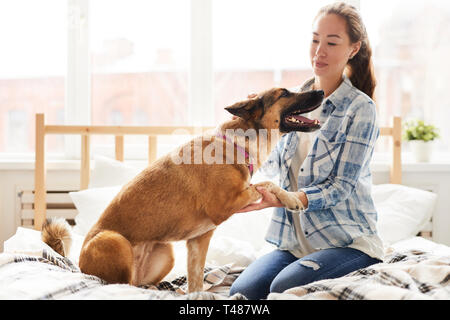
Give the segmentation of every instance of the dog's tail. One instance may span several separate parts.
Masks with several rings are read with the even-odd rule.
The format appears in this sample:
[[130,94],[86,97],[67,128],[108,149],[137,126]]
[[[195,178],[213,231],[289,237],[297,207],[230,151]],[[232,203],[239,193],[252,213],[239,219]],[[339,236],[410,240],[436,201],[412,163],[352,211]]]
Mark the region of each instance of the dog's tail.
[[47,219],[42,226],[41,239],[55,251],[61,255],[67,258],[72,243],[71,228],[67,221],[61,217],[57,219]]

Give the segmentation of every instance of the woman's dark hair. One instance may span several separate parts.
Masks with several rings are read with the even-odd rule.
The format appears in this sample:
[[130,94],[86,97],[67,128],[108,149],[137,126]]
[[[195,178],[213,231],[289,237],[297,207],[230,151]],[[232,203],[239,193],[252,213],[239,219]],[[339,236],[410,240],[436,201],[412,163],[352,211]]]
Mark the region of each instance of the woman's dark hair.
[[351,43],[355,43],[361,40],[361,46],[359,51],[353,58],[348,61],[347,68],[347,74],[353,85],[373,99],[373,96],[376,85],[376,81],[372,59],[372,51],[364,24],[358,11],[355,7],[343,2],[338,2],[322,7],[319,11],[315,19],[315,20],[320,16],[328,14],[334,14],[343,18],[346,22],[347,30]]

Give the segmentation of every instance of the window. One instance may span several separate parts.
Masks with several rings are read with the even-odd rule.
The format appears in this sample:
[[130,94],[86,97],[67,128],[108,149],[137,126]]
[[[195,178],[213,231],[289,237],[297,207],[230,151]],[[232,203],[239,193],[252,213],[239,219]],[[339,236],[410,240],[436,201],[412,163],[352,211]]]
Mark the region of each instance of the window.
[[[5,0],[0,3],[0,29],[13,32],[2,32],[3,48],[0,54],[0,158],[15,153],[34,155],[34,114],[45,111],[47,123],[56,124],[154,125],[214,125],[231,117],[223,108],[252,94],[275,86],[291,88],[299,85],[312,75],[309,60],[309,44],[312,21],[319,8],[333,1],[265,0],[65,0]],[[380,125],[388,125],[393,115],[401,115],[404,119],[419,117],[440,127],[442,139],[438,141],[441,150],[449,151],[450,129],[444,121],[450,118],[450,103],[446,97],[450,81],[448,57],[450,53],[450,4],[444,0],[394,0],[381,4],[370,0],[347,0],[353,4],[359,6],[372,44],[378,86],[375,92]],[[79,142],[72,137],[48,136],[47,151],[75,158],[79,149]],[[92,141],[93,152],[113,143],[113,138],[96,136]],[[139,145],[146,144],[146,138],[130,137],[138,150],[145,150]],[[142,157],[136,153],[125,151],[125,157]],[[378,147],[377,151],[387,151],[387,146]]]
[[111,124],[130,125],[143,124],[140,119],[146,119],[145,125],[181,125],[185,123],[188,101],[189,33],[189,1],[183,0],[115,0],[92,0],[89,7],[90,19],[90,50],[92,77],[91,124]]
[[21,142],[27,140],[28,136],[30,136],[29,131],[27,127],[27,115],[25,109],[13,109],[8,111],[8,114],[4,128],[7,128],[7,134],[4,136],[7,136],[9,141],[5,141],[5,145],[8,152],[23,152],[25,145]]
[[[0,1],[0,25],[2,45],[0,56],[0,153],[31,154],[34,150],[34,134],[35,126],[34,115],[38,112],[45,112],[49,122],[56,124],[62,124],[64,119],[60,117],[65,105],[65,84],[67,45],[66,19],[67,2],[59,0],[14,0],[14,1]],[[50,137],[47,143],[47,150],[51,152],[62,152],[63,148],[62,139],[55,137]]]
[[[379,2],[368,0],[361,0],[361,13],[367,28],[373,51],[375,68],[377,80],[376,97],[379,114],[380,123],[388,124],[394,115],[402,116],[403,120],[407,120],[411,118],[421,118],[437,126],[440,130],[442,138],[435,143],[439,150],[449,151],[450,141],[450,130],[447,123],[450,118],[450,100],[448,94],[450,87],[450,63],[448,59],[450,52],[450,2],[442,0],[437,1],[419,0],[410,1],[398,0],[384,1],[382,7]],[[406,151],[409,146],[405,143]]]
[[[95,125],[143,125],[168,126],[185,125],[188,112],[188,85],[190,24],[190,2],[185,0],[115,0],[93,0],[89,2],[90,30],[91,92],[91,123]],[[145,158],[147,139],[141,136],[125,136],[125,158]],[[110,157],[114,141],[110,136],[93,136],[92,141],[93,154],[102,154]]]

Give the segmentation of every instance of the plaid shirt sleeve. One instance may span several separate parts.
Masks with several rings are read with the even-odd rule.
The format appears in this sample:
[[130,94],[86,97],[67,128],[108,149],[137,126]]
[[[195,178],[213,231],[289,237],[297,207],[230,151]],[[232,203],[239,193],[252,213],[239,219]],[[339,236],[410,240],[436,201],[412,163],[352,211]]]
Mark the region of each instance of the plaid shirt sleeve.
[[269,155],[267,159],[263,164],[259,170],[262,173],[268,178],[271,179],[279,175],[280,171],[281,162],[280,161],[280,151],[281,145],[279,142],[277,145],[272,151]]
[[301,188],[301,191],[305,192],[308,200],[308,206],[306,211],[314,211],[329,208],[334,206],[338,203],[346,200],[354,190],[360,175],[362,167],[367,161],[367,157],[371,156],[375,142],[379,134],[379,130],[376,124],[376,109],[374,104],[366,101],[362,101],[354,105],[354,110],[348,119],[345,133],[346,137],[344,142],[339,145],[340,149],[334,162],[334,166],[331,173],[323,183]]

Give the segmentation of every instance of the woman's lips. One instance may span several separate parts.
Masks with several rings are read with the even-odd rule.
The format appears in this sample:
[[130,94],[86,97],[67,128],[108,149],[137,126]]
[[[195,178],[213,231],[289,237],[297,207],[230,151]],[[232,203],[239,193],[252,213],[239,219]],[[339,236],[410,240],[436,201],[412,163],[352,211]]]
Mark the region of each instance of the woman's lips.
[[328,64],[321,62],[315,62],[315,66],[318,68],[323,68],[327,66]]

